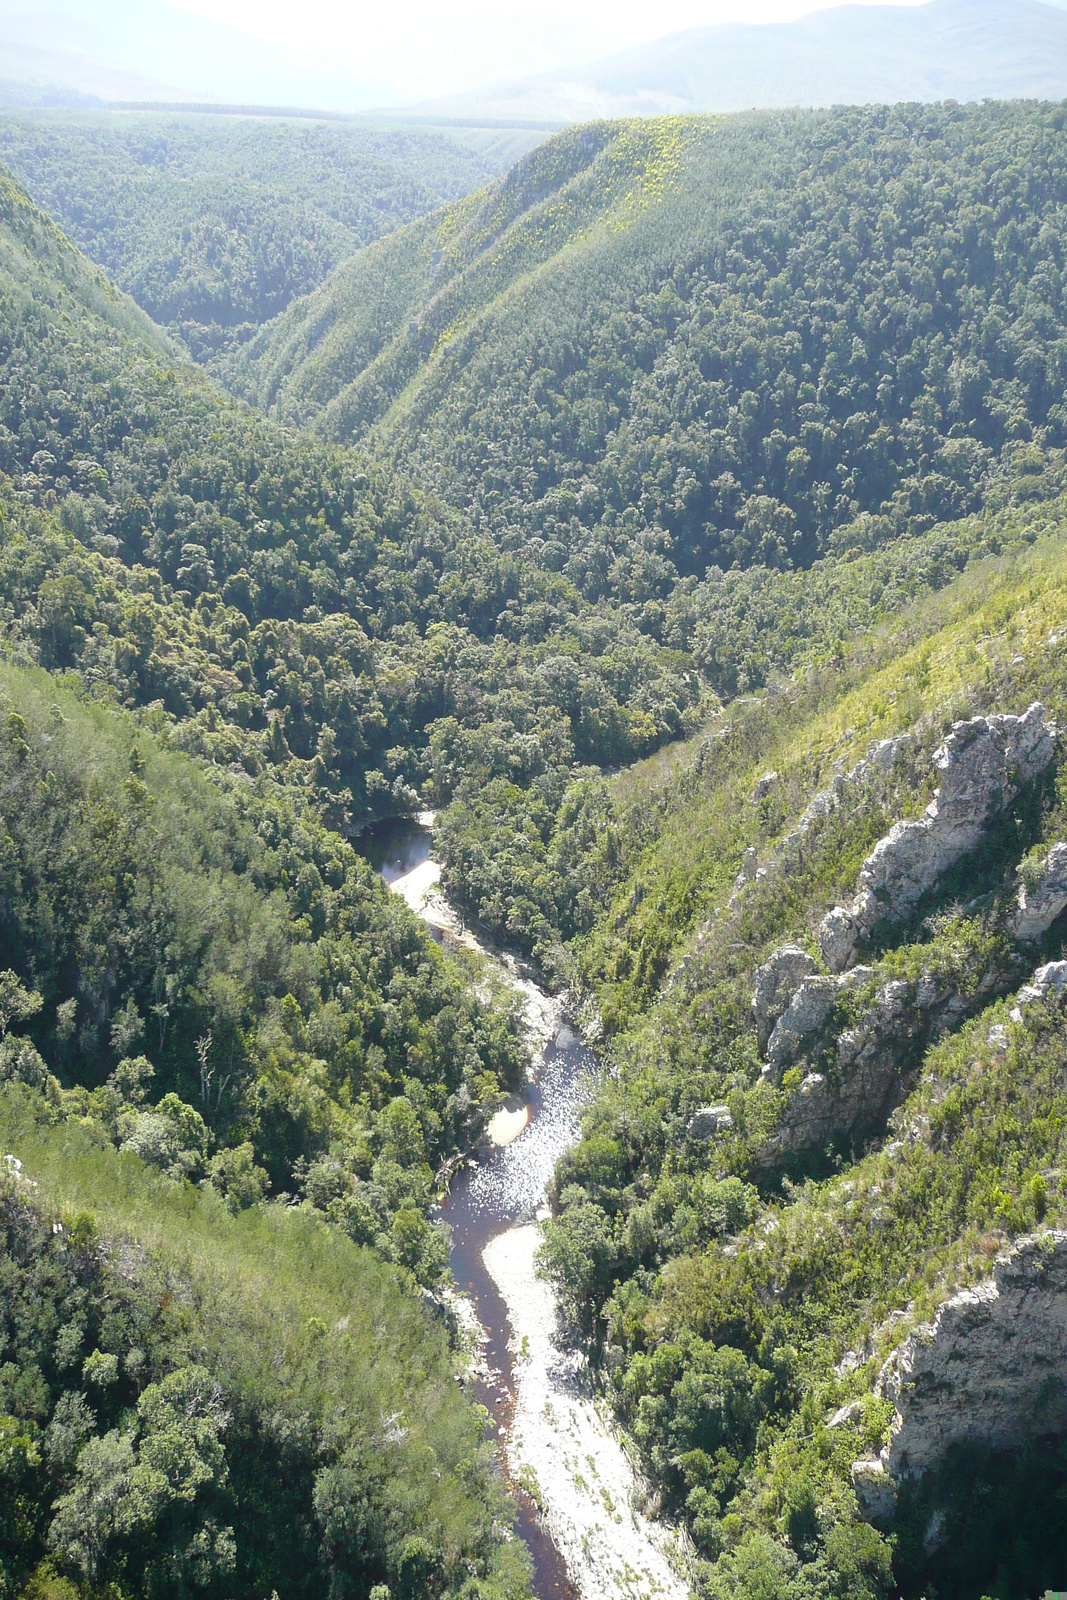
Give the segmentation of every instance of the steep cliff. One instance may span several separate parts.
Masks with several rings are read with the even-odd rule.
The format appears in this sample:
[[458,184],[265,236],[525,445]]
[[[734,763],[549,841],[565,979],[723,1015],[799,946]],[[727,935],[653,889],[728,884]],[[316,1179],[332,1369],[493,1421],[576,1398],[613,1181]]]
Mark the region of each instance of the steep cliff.
[[875,1386],[876,1395],[893,1401],[894,1413],[887,1443],[877,1458],[856,1461],[852,1479],[862,1506],[875,1521],[892,1515],[900,1484],[936,1468],[952,1445],[978,1443],[995,1450],[1006,1450],[1067,1430],[1067,1232],[1051,1230],[1025,1237],[997,1258],[989,1280],[954,1295],[941,1306],[932,1322],[920,1325],[884,1363]]

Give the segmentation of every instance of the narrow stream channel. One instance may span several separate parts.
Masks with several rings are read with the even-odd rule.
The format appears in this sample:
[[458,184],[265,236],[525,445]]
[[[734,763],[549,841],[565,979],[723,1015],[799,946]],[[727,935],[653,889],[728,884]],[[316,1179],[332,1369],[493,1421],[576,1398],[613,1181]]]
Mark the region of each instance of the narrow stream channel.
[[[458,1170],[438,1214],[451,1230],[450,1269],[460,1290],[469,1297],[485,1335],[484,1365],[474,1378],[475,1397],[489,1412],[488,1433],[498,1440],[507,1436],[515,1406],[515,1378],[507,1307],[482,1258],[489,1242],[516,1224],[533,1220],[545,1201],[546,1189],[557,1159],[579,1136],[581,1107],[591,1097],[595,1058],[579,1036],[564,1023],[544,1051],[544,1062],[535,1082],[526,1084],[522,1096],[530,1121],[510,1143],[491,1148]],[[406,819],[391,819],[366,830],[357,847],[391,887],[431,860],[432,834],[428,826]],[[529,1495],[513,1482],[509,1484],[516,1507],[516,1531],[529,1548],[534,1567],[534,1591],[539,1600],[578,1600],[563,1559],[552,1542]]]
[[[633,1477],[622,1449],[595,1413],[580,1374],[563,1370],[576,1359],[548,1343],[549,1408],[564,1414],[545,1431],[554,1489],[545,1518],[514,1474],[522,1470],[508,1446],[518,1434],[529,1448],[530,1416],[517,1425],[521,1359],[516,1357],[517,1332],[503,1295],[532,1284],[532,1223],[545,1209],[547,1186],[559,1157],[578,1140],[582,1107],[593,1097],[598,1066],[596,1056],[563,1017],[556,1003],[528,979],[509,975],[524,994],[530,1026],[545,1042],[536,1079],[524,1087],[522,1102],[528,1121],[508,1143],[487,1145],[457,1172],[438,1213],[451,1229],[450,1266],[458,1288],[469,1298],[484,1334],[483,1359],[474,1378],[475,1396],[488,1412],[487,1434],[499,1443],[516,1511],[516,1530],[531,1552],[536,1600],[614,1600],[618,1597],[684,1597],[687,1588],[677,1585],[658,1538],[638,1512],[612,1501],[607,1489],[628,1496]],[[391,820],[366,831],[357,846],[393,890],[402,894],[440,942],[457,941],[482,950],[437,892],[430,816]],[[572,1499],[571,1480],[580,1438],[582,1470],[596,1472],[595,1457],[600,1456],[605,1470],[591,1525],[559,1517],[560,1498]],[[575,1568],[572,1572],[545,1525],[554,1518]],[[540,1346],[544,1315],[529,1326],[534,1343]],[[492,952],[481,950],[490,961],[502,965]],[[547,1322],[555,1323],[549,1304]]]

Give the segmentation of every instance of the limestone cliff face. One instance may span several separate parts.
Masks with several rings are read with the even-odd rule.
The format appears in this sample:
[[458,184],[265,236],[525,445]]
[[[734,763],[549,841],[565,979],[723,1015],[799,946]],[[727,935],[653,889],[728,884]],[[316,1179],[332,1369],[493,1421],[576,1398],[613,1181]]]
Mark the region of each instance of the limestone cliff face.
[[895,1411],[888,1442],[877,1459],[856,1462],[852,1477],[862,1506],[874,1521],[890,1517],[899,1485],[938,1466],[952,1445],[975,1442],[993,1449],[1011,1449],[1038,1438],[1067,1431],[1067,1232],[1049,1231],[1024,1238],[997,1259],[989,1279],[943,1303],[932,1323],[920,1325],[883,1365],[875,1392],[893,1402]]
[[898,923],[912,915],[921,899],[959,859],[978,845],[993,818],[1016,799],[1024,786],[1038,778],[1053,761],[1055,726],[1045,720],[1042,706],[1035,702],[1022,716],[996,715],[958,723],[932,759],[942,783],[922,819],[897,823],[872,851],[860,871],[856,897],[848,908],[838,907],[829,912],[819,928],[820,950],[831,971],[842,972],[854,961],[858,946],[881,922]]
[[901,1093],[907,1071],[925,1045],[986,1004],[1008,976],[993,967],[982,975],[973,993],[965,998],[926,972],[913,982],[896,978],[879,985],[853,1025],[834,1031],[833,1014],[843,994],[866,984],[875,976],[871,968],[859,967],[836,977],[806,977],[770,1033],[763,1079],[778,1086],[789,1067],[807,1069],[798,1087],[791,1093],[782,1122],[761,1154],[760,1165],[767,1170],[786,1157],[822,1148],[831,1140],[858,1132],[884,1120]]
[[1009,925],[1014,937],[1024,942],[1035,942],[1043,937],[1067,906],[1067,843],[1058,842],[1050,848],[1041,864],[1036,881],[1031,885],[1022,884],[1018,890],[1017,909]]

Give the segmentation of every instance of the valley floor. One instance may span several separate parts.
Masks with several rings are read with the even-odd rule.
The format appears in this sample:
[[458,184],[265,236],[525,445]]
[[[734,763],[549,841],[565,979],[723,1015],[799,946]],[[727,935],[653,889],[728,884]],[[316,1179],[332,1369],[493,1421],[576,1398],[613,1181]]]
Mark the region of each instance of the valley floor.
[[535,1256],[541,1233],[536,1223],[521,1225],[496,1235],[484,1252],[484,1261],[507,1306],[517,1378],[516,1410],[506,1449],[511,1475],[520,1481],[532,1474],[538,1486],[547,1526],[584,1600],[686,1600],[690,1589],[674,1569],[684,1563],[684,1555],[661,1525],[657,1525],[640,1511],[641,1484],[604,1407],[598,1405],[585,1375],[585,1361],[560,1338],[553,1291],[536,1273]]

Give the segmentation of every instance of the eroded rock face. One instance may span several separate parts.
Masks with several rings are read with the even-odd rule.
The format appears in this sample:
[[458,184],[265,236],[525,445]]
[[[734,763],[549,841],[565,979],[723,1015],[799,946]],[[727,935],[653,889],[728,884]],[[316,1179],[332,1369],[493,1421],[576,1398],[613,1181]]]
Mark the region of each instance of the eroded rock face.
[[893,1401],[895,1412],[888,1443],[877,1459],[855,1463],[852,1479],[863,1507],[874,1521],[890,1517],[897,1486],[938,1466],[951,1445],[974,1442],[995,1450],[1016,1448],[1031,1440],[1067,1431],[1067,1232],[1050,1231],[1020,1239],[1011,1250],[997,1258],[991,1277],[975,1288],[960,1292],[942,1305],[932,1323],[922,1325],[886,1360],[874,1392]]
[[1040,870],[1040,874],[1032,889],[1023,884],[1018,891],[1018,907],[1009,924],[1010,931],[1019,940],[1033,942],[1040,940],[1067,906],[1067,843],[1059,842],[1051,847]]
[[732,1129],[733,1119],[728,1107],[724,1104],[699,1108],[688,1120],[686,1131],[689,1138],[697,1140],[709,1140]]
[[1034,702],[1022,716],[996,715],[957,723],[943,745],[935,753],[932,762],[941,775],[940,788],[921,819],[897,823],[875,847],[860,870],[856,899],[849,908],[837,908],[824,919],[819,931],[820,950],[832,971],[843,971],[854,958],[857,945],[882,922],[897,923],[912,915],[920,900],[959,859],[978,845],[992,819],[1015,800],[1023,787],[1041,775],[1053,760],[1055,726],[1044,721],[1043,706]]
[[776,1023],[793,998],[803,980],[815,972],[815,960],[804,950],[795,944],[786,944],[773,952],[768,961],[757,969],[752,1004],[752,1009],[761,1051],[765,1049]]
[[830,1019],[841,991],[840,981],[837,977],[812,976],[804,979],[774,1026],[767,1045],[767,1067],[778,1079],[784,1070],[794,1063],[808,1045],[822,1033]]
[[1009,973],[990,968],[966,999],[926,972],[913,982],[898,978],[879,985],[854,1024],[835,1035],[830,1023],[841,994],[869,982],[874,969],[858,966],[844,975],[806,978],[770,1035],[763,1077],[778,1086],[790,1066],[808,1070],[789,1098],[782,1121],[760,1156],[760,1166],[770,1170],[785,1157],[823,1148],[830,1141],[867,1129],[884,1120],[901,1093],[908,1068],[924,1047],[984,1005],[1009,979]]

